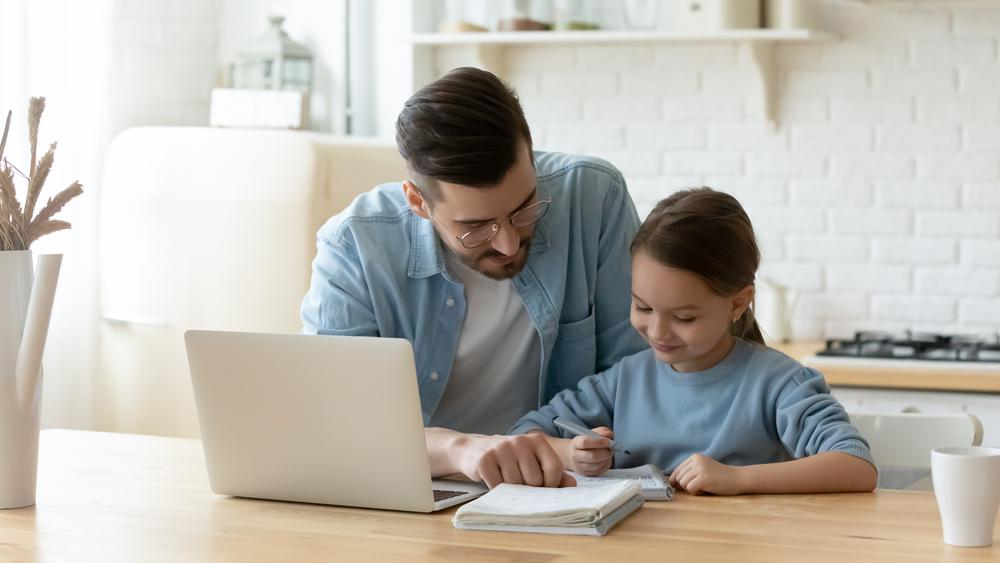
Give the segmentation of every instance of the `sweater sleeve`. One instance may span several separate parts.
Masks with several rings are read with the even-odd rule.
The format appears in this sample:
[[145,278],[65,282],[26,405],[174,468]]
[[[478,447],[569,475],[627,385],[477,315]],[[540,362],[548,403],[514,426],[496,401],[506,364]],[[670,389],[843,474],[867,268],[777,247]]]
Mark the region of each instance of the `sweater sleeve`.
[[605,372],[586,377],[580,381],[576,389],[568,389],[556,394],[548,404],[523,416],[513,425],[507,434],[522,434],[539,428],[551,436],[570,438],[574,436],[552,423],[554,417],[561,417],[581,424],[588,428],[604,426],[613,428],[615,396],[622,369],[620,361]]
[[804,367],[787,380],[778,392],[776,408],[776,422],[779,438],[793,457],[801,458],[829,451],[839,451],[861,458],[875,465],[867,442],[850,422],[844,407],[830,394],[830,390],[822,375],[814,369]]

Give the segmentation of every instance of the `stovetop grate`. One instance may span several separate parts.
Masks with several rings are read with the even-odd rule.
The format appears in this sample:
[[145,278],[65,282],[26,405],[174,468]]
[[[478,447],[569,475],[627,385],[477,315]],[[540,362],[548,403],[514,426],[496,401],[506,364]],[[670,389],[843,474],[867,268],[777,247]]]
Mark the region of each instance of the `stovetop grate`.
[[1000,333],[987,337],[967,335],[953,335],[908,331],[898,334],[874,331],[860,331],[855,333],[854,339],[828,339],[824,350],[816,354],[820,356],[941,361],[1000,362]]

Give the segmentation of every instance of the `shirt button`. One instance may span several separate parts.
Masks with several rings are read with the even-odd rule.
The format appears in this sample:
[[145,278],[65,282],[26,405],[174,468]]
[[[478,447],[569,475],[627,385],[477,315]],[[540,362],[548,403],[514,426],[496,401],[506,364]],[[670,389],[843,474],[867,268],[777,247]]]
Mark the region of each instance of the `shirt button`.
[[452,298],[447,298],[445,303],[447,307],[454,307],[455,303],[455,300]]
[[438,381],[440,377],[440,374],[436,371],[434,371],[430,373],[429,377],[431,381]]

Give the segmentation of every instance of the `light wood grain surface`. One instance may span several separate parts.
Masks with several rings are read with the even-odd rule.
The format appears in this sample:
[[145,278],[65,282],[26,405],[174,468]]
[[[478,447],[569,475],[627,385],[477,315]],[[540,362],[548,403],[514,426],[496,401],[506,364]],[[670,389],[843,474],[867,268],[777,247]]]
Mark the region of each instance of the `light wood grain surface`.
[[37,506],[0,512],[0,561],[400,561],[510,561],[533,562],[580,561],[841,561],[1000,561],[1000,548],[955,548],[944,545],[933,495],[925,492],[881,492],[861,494],[694,497],[679,493],[671,502],[650,502],[603,538],[465,531],[451,527],[453,509],[431,515],[220,497],[209,491],[200,442],[182,439],[48,429],[42,432]]
[[[820,370],[830,386],[870,387],[900,389],[1000,393],[1000,366],[989,372],[958,371],[944,367],[935,362],[923,362],[917,367],[895,363],[878,364],[871,360],[855,365],[824,365]],[[803,341],[780,344],[771,343],[771,346],[800,361],[824,348],[824,342]]]

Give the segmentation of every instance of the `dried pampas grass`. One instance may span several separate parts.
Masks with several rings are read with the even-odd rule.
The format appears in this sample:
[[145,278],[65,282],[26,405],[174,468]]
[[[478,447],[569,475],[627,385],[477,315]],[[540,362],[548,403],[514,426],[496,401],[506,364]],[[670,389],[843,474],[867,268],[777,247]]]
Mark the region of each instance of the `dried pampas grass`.
[[17,198],[14,180],[15,167],[3,156],[9,132],[12,113],[8,112],[0,145],[0,251],[28,249],[32,243],[43,235],[70,228],[70,222],[52,219],[69,201],[83,193],[82,187],[77,181],[48,200],[38,213],[34,213],[43,187],[53,165],[56,143],[52,143],[41,159],[37,161],[37,145],[40,122],[46,101],[41,97],[32,97],[29,104],[28,127],[30,150],[30,165],[25,203],[23,207]]

